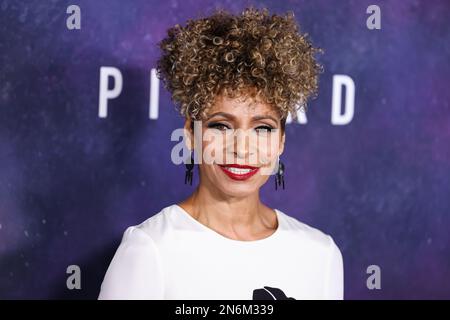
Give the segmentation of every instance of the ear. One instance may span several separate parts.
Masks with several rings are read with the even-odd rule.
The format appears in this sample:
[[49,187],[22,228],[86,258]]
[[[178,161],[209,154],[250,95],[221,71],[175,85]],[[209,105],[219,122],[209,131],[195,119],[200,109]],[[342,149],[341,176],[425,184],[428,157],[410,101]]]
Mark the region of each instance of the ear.
[[284,152],[285,142],[285,132],[283,132],[283,133],[280,140],[281,140],[280,142],[279,155],[280,155]]
[[191,152],[194,148],[194,133],[191,127],[193,122],[190,118],[188,118],[185,120],[184,129],[184,133],[186,145],[190,150]]

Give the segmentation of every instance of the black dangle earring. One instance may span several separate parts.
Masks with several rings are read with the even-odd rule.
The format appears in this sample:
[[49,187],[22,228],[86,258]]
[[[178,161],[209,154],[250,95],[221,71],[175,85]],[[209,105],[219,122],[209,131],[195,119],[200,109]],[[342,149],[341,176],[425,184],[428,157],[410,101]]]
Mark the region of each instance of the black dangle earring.
[[278,170],[275,177],[275,190],[279,189],[278,188],[278,186],[282,185],[283,191],[285,188],[284,175],[285,171],[285,167],[278,155]]
[[191,151],[190,161],[188,158],[187,161],[185,164],[186,168],[185,179],[185,183],[186,185],[188,181],[192,186],[193,173],[194,165],[193,153]]

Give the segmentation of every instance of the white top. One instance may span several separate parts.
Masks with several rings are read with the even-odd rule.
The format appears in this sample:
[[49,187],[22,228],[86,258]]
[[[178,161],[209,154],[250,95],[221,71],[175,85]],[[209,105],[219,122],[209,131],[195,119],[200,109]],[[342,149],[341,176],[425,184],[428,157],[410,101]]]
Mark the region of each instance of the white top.
[[278,227],[273,234],[263,239],[251,241],[234,240],[224,236],[196,220],[180,206],[175,204],[167,207],[137,226],[128,227],[106,273],[100,290],[99,299],[139,299],[222,300],[307,299],[343,299],[343,262],[341,252],[331,237],[318,230],[307,225],[277,209]]

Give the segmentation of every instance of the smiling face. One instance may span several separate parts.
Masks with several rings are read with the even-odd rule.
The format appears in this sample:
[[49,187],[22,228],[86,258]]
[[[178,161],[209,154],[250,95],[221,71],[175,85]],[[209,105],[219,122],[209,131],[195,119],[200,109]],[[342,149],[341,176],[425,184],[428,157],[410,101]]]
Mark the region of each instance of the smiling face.
[[[201,128],[201,136],[196,137],[201,140],[202,150],[202,162],[199,166],[200,170],[200,183],[210,190],[214,190],[225,195],[235,197],[245,197],[258,191],[261,186],[266,182],[276,168],[278,157],[284,150],[285,135],[281,125],[280,117],[276,109],[264,102],[252,100],[251,98],[230,98],[225,95],[219,95],[207,115],[196,128]],[[194,136],[191,130],[193,123],[188,119],[184,125],[187,131],[188,143],[192,148]],[[196,151],[200,156],[200,151]]]

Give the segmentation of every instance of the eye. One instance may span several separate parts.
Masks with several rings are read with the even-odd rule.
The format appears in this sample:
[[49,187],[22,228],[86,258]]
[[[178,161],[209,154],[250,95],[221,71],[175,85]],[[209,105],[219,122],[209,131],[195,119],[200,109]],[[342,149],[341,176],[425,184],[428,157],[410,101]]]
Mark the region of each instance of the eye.
[[225,125],[221,123],[211,123],[206,127],[210,128],[219,129],[217,130],[223,131],[227,129],[229,129],[228,126]]
[[[272,132],[273,128],[269,126],[260,126],[255,129],[256,130],[259,132]],[[258,130],[258,129],[262,129],[263,130]]]

